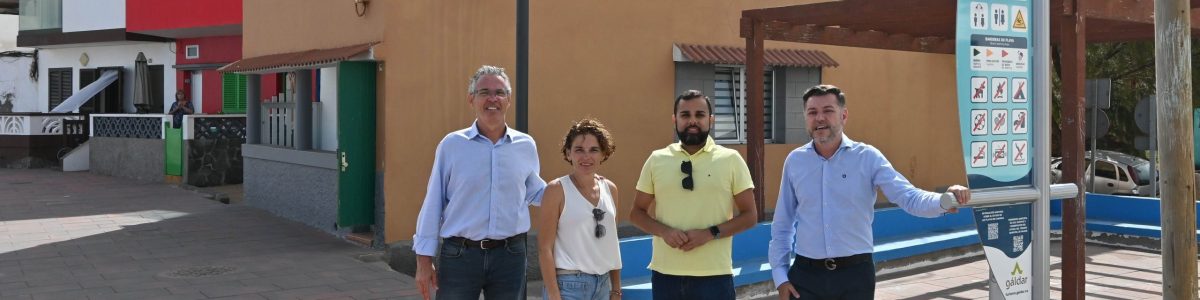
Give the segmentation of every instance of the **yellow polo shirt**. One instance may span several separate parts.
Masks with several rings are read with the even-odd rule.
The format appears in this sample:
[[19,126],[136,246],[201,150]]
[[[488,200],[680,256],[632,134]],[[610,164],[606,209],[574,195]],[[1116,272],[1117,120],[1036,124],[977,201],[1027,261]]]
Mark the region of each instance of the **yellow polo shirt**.
[[[731,220],[736,207],[732,196],[754,187],[747,165],[739,152],[717,145],[710,136],[704,148],[691,156],[677,143],[653,152],[643,166],[636,189],[655,196],[654,218],[665,225],[682,230],[703,229]],[[687,276],[707,276],[732,274],[732,239],[723,233],[721,237],[687,252],[670,247],[662,238],[655,236],[653,240],[653,253],[649,268],[663,274]],[[681,186],[685,175],[680,169],[683,161],[692,161],[694,190],[686,190]]]

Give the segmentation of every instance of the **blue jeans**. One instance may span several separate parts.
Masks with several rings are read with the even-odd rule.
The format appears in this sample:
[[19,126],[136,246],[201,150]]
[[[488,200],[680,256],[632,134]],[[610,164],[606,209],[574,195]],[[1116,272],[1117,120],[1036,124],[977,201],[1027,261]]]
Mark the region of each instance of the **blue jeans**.
[[[557,275],[557,282],[561,296],[563,300],[602,300],[609,299],[612,288],[609,274],[597,275],[582,273],[577,274],[563,274]],[[543,299],[549,299],[547,290],[543,287]]]
[[663,274],[653,270],[651,279],[653,299],[658,300],[692,299],[701,300],[708,299],[731,300],[736,298],[732,275],[698,276],[682,276]]
[[454,300],[463,299],[478,300],[481,292],[487,300],[517,300],[523,297],[526,284],[526,269],[527,263],[525,239],[512,239],[506,246],[488,249],[482,249],[475,247],[464,247],[463,245],[443,242],[437,259],[439,266],[437,270],[438,288],[436,294],[437,300]]

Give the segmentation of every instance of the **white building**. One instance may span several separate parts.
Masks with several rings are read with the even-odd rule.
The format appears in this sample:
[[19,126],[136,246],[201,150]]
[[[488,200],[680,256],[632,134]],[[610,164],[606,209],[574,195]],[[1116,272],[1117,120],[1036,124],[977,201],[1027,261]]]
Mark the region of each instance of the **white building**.
[[175,72],[166,70],[175,64],[176,56],[174,44],[166,38],[126,32],[125,0],[21,0],[18,46],[38,48],[38,71],[36,111],[48,112],[92,83],[100,80],[105,71],[116,70],[114,82],[100,90],[85,103],[69,111],[88,113],[133,113],[139,110],[133,102],[135,61],[139,54],[146,56],[149,69],[150,102],[140,111],[159,113],[168,109],[177,85]]
[[[11,10],[11,14],[5,13],[4,2],[0,0],[0,112],[38,112],[44,110],[38,110],[38,91],[36,82],[29,72],[34,60],[32,56],[34,49],[30,48],[17,47],[18,17],[15,10]],[[15,3],[17,0],[8,0]]]

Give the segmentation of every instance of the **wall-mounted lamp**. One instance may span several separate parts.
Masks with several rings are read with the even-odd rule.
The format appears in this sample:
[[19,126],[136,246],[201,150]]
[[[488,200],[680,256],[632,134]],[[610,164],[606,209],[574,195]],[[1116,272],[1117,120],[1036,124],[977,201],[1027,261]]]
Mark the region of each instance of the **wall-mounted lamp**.
[[363,17],[365,15],[367,8],[367,6],[370,1],[371,0],[354,0],[355,8],[356,12],[359,17]]

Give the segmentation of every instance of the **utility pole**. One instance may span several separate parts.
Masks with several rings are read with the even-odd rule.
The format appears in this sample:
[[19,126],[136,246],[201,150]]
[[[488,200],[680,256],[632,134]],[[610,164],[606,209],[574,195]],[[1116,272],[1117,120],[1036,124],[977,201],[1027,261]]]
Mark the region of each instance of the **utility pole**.
[[1161,167],[1161,209],[1163,284],[1163,298],[1168,299],[1197,299],[1196,229],[1195,174],[1191,167],[1193,160],[1193,133],[1191,116],[1192,106],[1191,82],[1190,5],[1189,0],[1156,0],[1154,5],[1157,114],[1161,118],[1158,123],[1158,136],[1163,163]]

